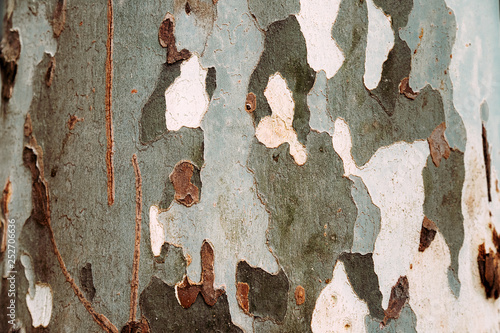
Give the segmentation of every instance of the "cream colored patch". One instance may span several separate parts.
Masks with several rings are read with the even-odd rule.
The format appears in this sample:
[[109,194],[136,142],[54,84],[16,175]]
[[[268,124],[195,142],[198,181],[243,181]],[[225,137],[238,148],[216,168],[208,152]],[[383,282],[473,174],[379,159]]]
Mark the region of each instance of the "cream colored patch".
[[297,135],[292,126],[295,105],[292,97],[292,93],[288,87],[285,79],[277,72],[269,78],[268,84],[264,92],[264,94],[272,110],[272,115],[264,117],[257,126],[255,135],[259,141],[269,148],[275,148],[286,142],[290,144],[290,153],[298,165],[302,165],[306,162],[307,158],[306,148],[298,140]]
[[341,119],[336,119],[333,140],[334,149],[343,161],[346,177],[351,174],[361,177],[371,195],[373,203],[380,208],[381,216],[381,228],[375,243],[373,258],[375,271],[378,276],[380,287],[383,297],[383,307],[387,308],[392,288],[400,277],[406,275],[413,258],[418,251],[421,226],[423,218],[424,189],[422,171],[425,166],[429,152],[428,143],[424,141],[416,141],[412,143],[397,142],[387,147],[380,147],[368,162],[359,169],[356,165],[351,154],[352,142],[348,125]]
[[307,54],[307,59],[310,66],[317,72],[321,70],[325,71],[328,79],[334,76],[343,64],[345,57],[336,42],[332,36],[332,28],[338,14],[341,0],[300,0],[301,8],[300,12],[296,17],[299,23],[306,42]]
[[455,298],[448,286],[448,279],[447,272],[451,261],[450,256],[450,251],[442,234],[438,231],[434,239],[428,248],[423,252],[419,252],[415,255],[412,267],[408,272],[409,288],[410,294],[409,303],[417,318],[416,327],[418,332],[451,332],[455,331],[451,323],[455,320],[451,313],[454,313]]
[[367,0],[368,14],[368,27],[367,42],[365,62],[365,72],[363,77],[365,86],[370,90],[374,89],[378,86],[382,73],[383,64],[387,59],[388,55],[394,44],[394,33],[391,27],[391,17],[386,15],[380,8],[376,7],[372,0]]
[[343,263],[338,261],[334,268],[332,280],[323,290],[317,300],[312,316],[311,327],[313,332],[323,333],[332,332],[366,332],[364,319],[369,313],[366,303],[359,299],[349,282]]
[[40,326],[47,327],[49,324],[51,317],[53,302],[53,294],[50,285],[43,283],[37,282],[35,286],[35,294],[28,293],[26,296],[26,301],[28,309],[31,315],[32,320],[32,324],[35,328]]
[[202,119],[208,108],[209,102],[208,94],[206,92],[205,81],[208,70],[202,68],[197,55],[194,55],[180,65],[181,74],[165,92],[166,110],[165,116],[167,129],[177,131],[183,126],[193,128],[199,127]]
[[150,231],[151,245],[152,251],[154,256],[159,256],[161,253],[161,249],[165,241],[164,227],[163,224],[158,221],[159,208],[154,205],[150,207],[149,215],[150,221]]

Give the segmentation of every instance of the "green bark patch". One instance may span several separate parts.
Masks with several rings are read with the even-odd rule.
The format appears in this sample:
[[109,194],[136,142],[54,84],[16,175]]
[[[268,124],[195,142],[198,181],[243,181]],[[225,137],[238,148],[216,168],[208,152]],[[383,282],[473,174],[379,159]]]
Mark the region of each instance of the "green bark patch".
[[344,253],[340,255],[339,260],[343,262],[348,277],[353,289],[357,293],[358,297],[367,303],[371,317],[381,320],[384,318],[384,311],[381,304],[382,302],[382,294],[379,289],[378,277],[374,270],[373,258],[371,253],[364,255],[357,253]]
[[[341,117],[346,121],[352,134],[352,156],[359,167],[368,161],[378,148],[400,141],[412,142],[419,139],[426,139],[437,126],[445,120],[442,98],[438,91],[434,90],[429,86],[424,87],[418,96],[412,100],[399,93],[398,85],[403,76],[408,73],[410,60],[407,47],[400,43],[391,53],[384,66],[381,82],[387,79],[392,79],[391,84],[387,83],[388,94],[386,94],[387,104],[380,98],[373,98],[373,94],[365,88],[363,80],[367,30],[367,12],[366,3],[356,2],[344,2],[340,9],[332,33],[345,53],[346,58],[343,65],[334,77],[328,80],[326,91],[327,97],[327,110],[332,120]],[[394,12],[395,16],[408,16],[406,12]],[[404,23],[407,18],[401,17],[393,20]],[[394,104],[392,112],[388,106]]]
[[214,306],[210,306],[206,304],[201,295],[198,296],[194,304],[188,309],[184,309],[178,302],[175,293],[175,287],[169,285],[165,283],[157,277],[152,277],[151,281],[141,294],[140,299],[140,307],[143,315],[147,318],[151,328],[151,332],[239,332],[243,332],[239,328],[232,323],[226,293],[220,296]]
[[305,290],[305,302],[297,307],[294,293],[288,294],[288,307],[283,325],[276,326],[277,331],[295,331],[306,332],[311,330],[310,325],[315,302],[326,282],[331,276],[336,259],[340,253],[350,251],[353,240],[353,229],[357,214],[357,209],[351,196],[352,181],[342,176],[344,171],[342,162],[333,149],[330,135],[311,132],[308,137],[308,161],[302,166],[298,166],[288,152],[288,147],[286,143],[275,149],[269,149],[254,141],[249,161],[249,167],[254,173],[259,195],[271,214],[268,233],[268,242],[272,251],[277,257],[290,282],[290,289],[295,290],[300,284]]
[[316,74],[312,68],[310,68],[307,62],[307,52],[304,38],[301,32],[299,24],[294,16],[289,16],[287,19],[273,23],[269,28],[266,34],[265,43],[265,49],[255,70],[251,76],[248,91],[254,93],[256,97],[256,108],[253,113],[255,116],[254,120],[256,126],[264,116],[272,115],[271,109],[264,94],[270,76],[278,72],[285,78],[288,88],[292,91],[293,99],[295,103],[294,116],[292,125],[297,133],[299,141],[305,144],[310,129],[309,124],[310,112],[307,103],[307,95],[313,86]]
[[464,154],[456,150],[452,150],[449,159],[442,159],[439,167],[436,167],[432,161],[431,157],[428,158],[427,164],[423,171],[425,197],[424,206],[424,215],[435,223],[440,233],[443,235],[450,250],[451,260],[449,274],[450,286],[457,297],[459,296],[460,288],[460,284],[458,276],[459,260],[459,253],[464,241],[464,232],[463,217],[461,205],[462,199],[462,190],[465,176],[464,161]]
[[281,270],[276,274],[270,274],[259,268],[252,267],[245,261],[240,261],[237,266],[236,281],[248,284],[249,286],[248,300],[249,304],[249,313],[256,317],[265,318],[269,318],[281,322],[283,321],[286,313],[289,288],[289,282],[283,270]]

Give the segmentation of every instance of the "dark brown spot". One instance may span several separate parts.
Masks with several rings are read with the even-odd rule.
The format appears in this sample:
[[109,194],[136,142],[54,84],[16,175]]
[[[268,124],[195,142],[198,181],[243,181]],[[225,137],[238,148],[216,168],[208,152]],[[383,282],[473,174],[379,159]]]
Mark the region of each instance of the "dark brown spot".
[[[490,249],[489,253],[486,253],[485,247],[485,243],[484,243],[480,245],[479,244],[477,261],[478,263],[478,268],[481,281],[482,284],[485,289],[486,295],[487,298],[491,298],[498,299],[500,291],[500,253],[498,247],[496,253]],[[493,232],[496,234],[496,231]],[[498,238],[498,235],[495,236]]]
[[190,182],[194,171],[194,167],[192,163],[188,161],[181,161],[175,166],[173,171],[169,177],[174,187],[175,193],[174,199],[178,202],[188,207],[199,202],[199,190],[197,186]]
[[450,156],[451,151],[449,145],[445,137],[445,132],[446,128],[445,121],[435,128],[431,134],[428,138],[428,141],[430,150],[430,154],[433,162],[436,167],[439,167],[442,156],[447,160]]
[[53,19],[52,21],[53,31],[54,35],[57,39],[60,35],[64,29],[66,16],[66,5],[67,1],[65,0],[58,0],[57,3],[54,13]]
[[256,96],[254,93],[250,92],[249,94],[248,92],[246,99],[245,108],[248,113],[252,113],[256,108]]
[[491,159],[489,149],[489,144],[487,138],[487,133],[484,124],[482,126],[482,134],[483,152],[485,164],[486,174],[487,189],[488,197],[488,201],[490,202],[492,201],[491,196]]
[[[418,93],[415,93],[411,88],[409,84],[409,79],[410,78],[406,77],[402,79],[399,85],[399,90],[400,94],[404,94],[407,98],[414,100],[418,95]],[[417,50],[416,49],[414,53],[416,53]]]
[[407,277],[404,276],[399,278],[396,284],[392,288],[388,306],[387,310],[384,311],[385,316],[383,322],[384,327],[386,325],[389,319],[395,319],[399,318],[399,316],[404,306],[409,298],[409,285]]
[[188,59],[191,55],[188,50],[184,49],[179,52],[175,44],[175,37],[174,33],[175,29],[175,23],[173,15],[167,13],[164,19],[160,25],[159,32],[159,41],[161,46],[167,49],[167,63],[172,64],[180,60]]
[[419,252],[423,252],[428,248],[435,237],[437,231],[437,227],[436,224],[425,216],[422,225],[420,237]]
[[189,308],[196,300],[196,298],[200,292],[207,305],[212,306],[216,304],[218,297],[225,293],[225,289],[214,289],[214,252],[212,246],[205,240],[203,243],[201,250],[201,263],[202,267],[201,280],[199,283],[193,283],[186,275],[182,282],[176,286],[179,301],[184,308]]
[[249,311],[249,301],[248,297],[249,293],[249,286],[247,283],[243,282],[238,282],[237,285],[236,297],[239,305],[245,312],[246,313],[250,312]]
[[186,1],[185,7],[185,11],[188,16],[191,12],[191,8],[188,1],[187,3]]
[[56,66],[56,62],[55,57],[51,57],[50,60],[49,64],[45,77],[45,82],[47,87],[50,87],[52,83],[55,71]]
[[12,24],[10,20],[6,23],[9,28],[4,32],[4,36],[0,44],[0,67],[2,78],[2,96],[5,101],[12,97],[14,84],[17,72],[17,62],[20,56],[21,51],[21,47],[19,35],[19,32],[10,28]]
[[296,287],[294,295],[295,295],[296,304],[298,305],[302,305],[305,301],[305,289],[301,286],[300,285]]
[[79,118],[75,115],[70,115],[70,119],[69,119],[67,124],[69,129],[69,130],[73,130],[76,124],[79,122],[84,120],[84,118]]
[[122,328],[121,333],[147,333],[151,332],[149,324],[147,320],[143,315],[141,321],[130,321]]

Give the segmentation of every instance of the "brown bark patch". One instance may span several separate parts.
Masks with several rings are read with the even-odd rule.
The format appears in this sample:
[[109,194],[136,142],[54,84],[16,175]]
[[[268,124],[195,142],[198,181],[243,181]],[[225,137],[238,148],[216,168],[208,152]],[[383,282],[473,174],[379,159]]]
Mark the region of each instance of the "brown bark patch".
[[430,245],[434,239],[437,231],[437,227],[436,224],[425,216],[422,225],[420,237],[419,251],[424,252]]
[[430,154],[433,162],[436,167],[439,167],[442,158],[448,159],[450,157],[451,151],[450,147],[445,137],[445,132],[446,128],[445,121],[435,128],[431,134],[428,138],[428,141],[430,150]]
[[56,65],[56,61],[55,57],[51,57],[45,77],[45,83],[47,87],[50,87],[52,83],[54,77]]
[[249,297],[248,299],[249,291],[249,286],[247,283],[243,282],[238,282],[237,287],[236,296],[239,306],[246,312],[244,313],[249,313]]
[[9,212],[8,205],[11,200],[12,192],[12,184],[8,178],[3,191],[2,196],[0,203],[1,211],[1,217],[0,215],[2,227],[1,238],[0,253],[5,252],[7,244],[8,226],[8,216]]
[[175,166],[173,171],[169,177],[174,187],[175,193],[174,199],[181,204],[185,205],[186,207],[190,207],[194,204],[199,203],[199,190],[197,186],[190,182],[193,175],[194,170],[194,166],[191,162],[187,161],[181,161]]
[[296,304],[298,305],[302,305],[305,301],[305,289],[301,286],[300,285],[296,287],[295,292],[295,296]]
[[23,151],[23,161],[25,166],[31,171],[32,179],[32,201],[33,207],[31,217],[34,221],[44,226],[48,225],[50,216],[48,193],[46,183],[41,174],[37,163],[38,157],[34,150],[30,147],[26,146]]
[[4,32],[4,36],[0,44],[0,67],[2,79],[2,96],[5,101],[11,98],[13,93],[13,89],[17,72],[17,62],[20,56],[21,48],[19,32],[10,28],[12,25],[10,18],[7,23],[8,29]]
[[411,88],[409,84],[409,77],[406,77],[402,79],[399,85],[399,90],[400,94],[404,94],[405,96],[406,97],[412,100],[414,100],[418,95],[418,93],[415,93]]
[[486,254],[485,243],[479,245],[478,252],[478,266],[481,282],[485,290],[487,298],[491,298],[498,299],[500,292],[500,236],[493,227],[492,234],[492,239],[493,243],[496,248],[496,252],[490,249]]
[[176,286],[178,298],[181,305],[185,308],[189,308],[196,300],[196,298],[200,292],[207,305],[212,306],[216,304],[218,297],[225,293],[225,289],[214,289],[214,252],[212,246],[206,241],[204,241],[201,250],[201,262],[202,268],[201,279],[199,283],[193,283],[186,275],[183,281]]
[[391,293],[387,310],[384,311],[385,316],[382,323],[384,325],[386,325],[389,319],[395,319],[399,318],[399,316],[404,306],[409,298],[409,284],[408,280],[406,276],[401,276],[398,280],[396,284],[392,288]]
[[112,119],[112,93],[113,71],[113,44],[114,32],[113,9],[113,0],[108,0],[107,13],[107,18],[108,22],[107,27],[106,57],[105,70],[106,75],[105,94],[105,109],[106,131],[107,146],[106,151],[107,181],[107,186],[108,204],[109,206],[113,205],[115,197],[115,190],[114,167],[113,159],[114,151],[114,133]]
[[178,51],[175,43],[175,34],[174,36],[175,28],[175,21],[173,15],[169,13],[167,13],[159,27],[159,32],[158,36],[160,45],[164,48],[167,48],[167,63],[172,64],[178,61],[187,59],[191,56],[190,52],[186,49],[182,49],[181,51]]
[[252,113],[256,108],[256,96],[254,93],[250,92],[251,93],[248,93],[246,98],[245,109],[248,113]]
[[65,0],[58,0],[57,3],[54,13],[52,24],[54,37],[58,38],[64,29],[65,25],[66,15],[66,9],[67,1]]

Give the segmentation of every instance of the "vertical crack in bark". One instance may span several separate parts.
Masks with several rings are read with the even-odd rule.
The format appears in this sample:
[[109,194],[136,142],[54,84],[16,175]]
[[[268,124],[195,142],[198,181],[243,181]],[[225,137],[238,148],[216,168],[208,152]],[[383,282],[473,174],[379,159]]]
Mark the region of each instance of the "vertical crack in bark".
[[106,48],[107,52],[106,59],[106,85],[105,100],[106,122],[106,129],[107,147],[106,154],[107,176],[107,184],[108,204],[109,206],[113,205],[115,196],[114,166],[113,164],[114,144],[114,140],[112,118],[112,92],[113,70],[113,61],[112,57],[113,53],[113,35],[114,31],[113,18],[113,0],[108,0],[108,9],[107,14],[108,20],[107,39]]
[[141,232],[142,212],[142,180],[136,154],[134,154],[132,158],[132,164],[133,164],[136,181],[135,185],[136,189],[136,205],[135,228],[135,240],[134,249],[133,268],[131,285],[130,308],[129,322],[135,322],[136,318],[138,298],[139,273],[140,253]]
[[489,151],[489,144],[487,139],[487,135],[486,128],[483,123],[482,128],[482,133],[483,153],[485,162],[486,176],[487,185],[488,201],[490,202],[492,201],[491,196],[491,159]]

